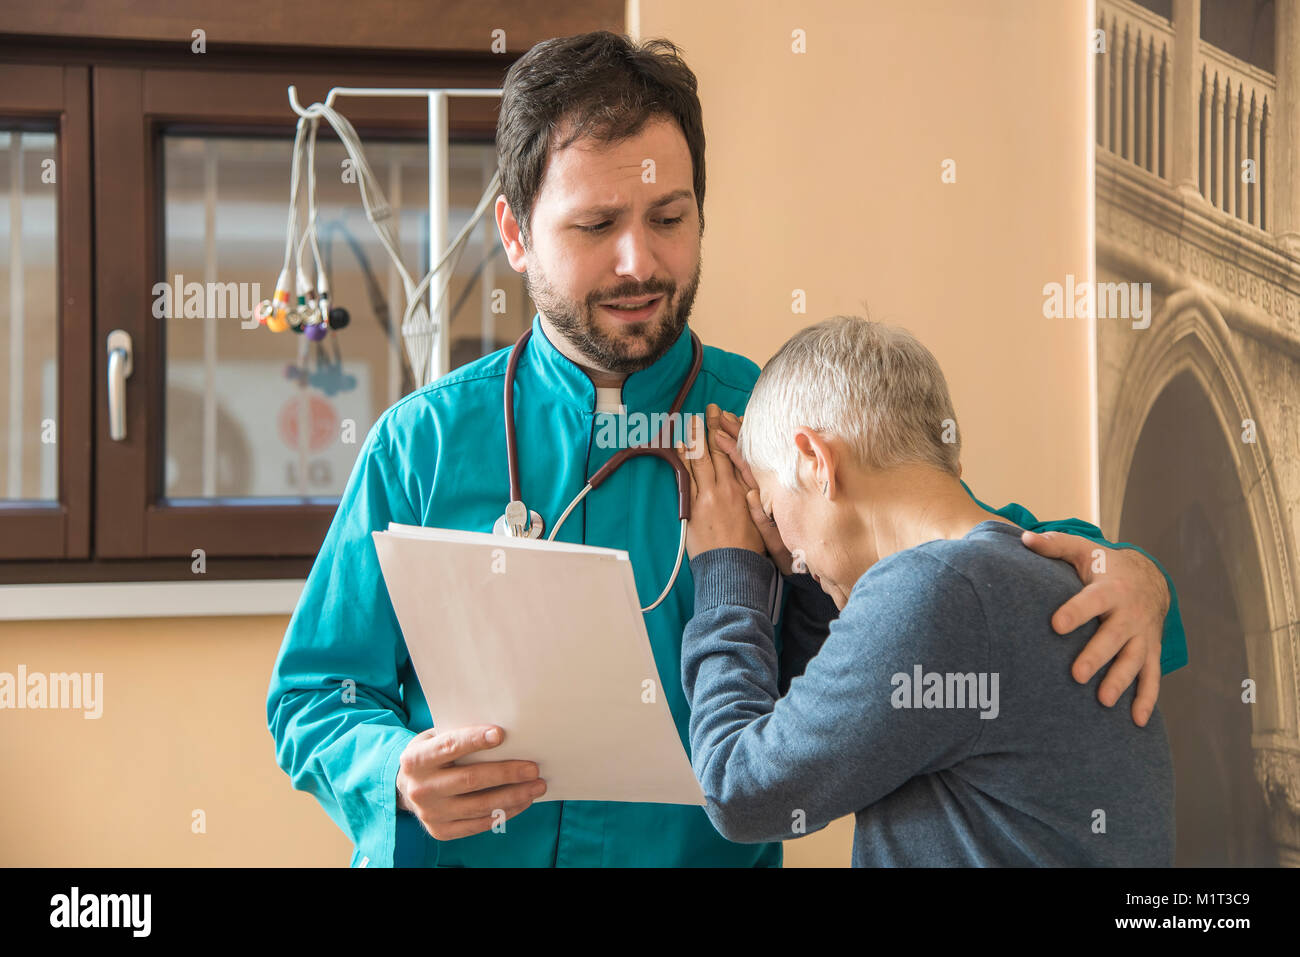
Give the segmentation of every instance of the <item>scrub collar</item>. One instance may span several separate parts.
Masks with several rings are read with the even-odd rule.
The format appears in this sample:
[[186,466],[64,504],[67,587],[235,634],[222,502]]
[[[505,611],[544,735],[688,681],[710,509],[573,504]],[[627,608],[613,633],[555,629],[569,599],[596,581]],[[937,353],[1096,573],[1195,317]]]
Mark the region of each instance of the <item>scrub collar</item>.
[[[627,376],[622,385],[622,402],[629,412],[648,414],[667,412],[691,365],[692,349],[689,323],[671,347],[654,363]],[[589,413],[594,412],[596,401],[595,387],[586,373],[556,348],[547,336],[537,312],[533,318],[532,333],[526,348],[526,357],[551,394],[562,401]]]

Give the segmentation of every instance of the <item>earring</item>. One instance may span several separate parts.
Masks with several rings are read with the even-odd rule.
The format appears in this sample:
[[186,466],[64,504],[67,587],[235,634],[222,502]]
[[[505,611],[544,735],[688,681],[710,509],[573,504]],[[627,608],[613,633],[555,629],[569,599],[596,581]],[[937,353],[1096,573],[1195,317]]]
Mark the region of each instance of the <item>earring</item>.
[[829,479],[823,483],[822,490],[823,494],[826,496],[829,483]]

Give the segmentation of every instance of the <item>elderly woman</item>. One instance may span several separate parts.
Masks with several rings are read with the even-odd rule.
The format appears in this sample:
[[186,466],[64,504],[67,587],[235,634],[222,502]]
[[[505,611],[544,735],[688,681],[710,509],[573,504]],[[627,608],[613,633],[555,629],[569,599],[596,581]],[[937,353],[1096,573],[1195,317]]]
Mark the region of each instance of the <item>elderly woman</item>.
[[[1085,686],[1071,680],[1071,661],[1097,626],[1094,619],[1062,639],[1051,628],[1052,613],[1080,587],[1072,566],[1025,549],[1018,526],[979,507],[960,481],[960,446],[947,385],[934,357],[908,332],[860,319],[838,317],[806,329],[785,344],[762,372],[749,400],[737,446],[716,416],[709,434],[710,456],[681,456],[693,473],[694,501],[687,546],[696,590],[695,612],[681,643],[683,684],[690,706],[691,762],[708,800],[707,812],[721,835],[743,843],[797,838],[851,812],[856,815],[853,865],[1170,865],[1174,838],[1172,766],[1163,721],[1157,709],[1143,728],[1096,700],[1097,675]],[[783,621],[782,639],[814,650],[804,672],[778,697],[778,658],[770,610],[775,563],[814,606],[823,591],[836,606]],[[758,510],[778,534],[780,544],[769,547],[752,519]]]

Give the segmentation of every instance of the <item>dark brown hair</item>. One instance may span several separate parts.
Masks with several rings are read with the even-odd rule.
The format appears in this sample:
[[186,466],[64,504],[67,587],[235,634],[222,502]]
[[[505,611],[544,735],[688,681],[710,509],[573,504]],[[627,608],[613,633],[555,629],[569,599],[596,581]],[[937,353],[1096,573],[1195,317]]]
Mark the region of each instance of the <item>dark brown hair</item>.
[[[705,138],[695,76],[671,41],[654,38],[638,45],[628,37],[603,30],[570,37],[551,39],[536,44],[509,68],[505,78],[496,135],[496,144],[503,191],[520,229],[526,247],[529,243],[529,223],[551,148],[564,149],[585,135],[604,143],[614,143],[638,134],[650,118],[674,119],[682,130],[692,158],[694,191],[702,230],[705,183]],[[564,129],[563,141],[551,142]]]

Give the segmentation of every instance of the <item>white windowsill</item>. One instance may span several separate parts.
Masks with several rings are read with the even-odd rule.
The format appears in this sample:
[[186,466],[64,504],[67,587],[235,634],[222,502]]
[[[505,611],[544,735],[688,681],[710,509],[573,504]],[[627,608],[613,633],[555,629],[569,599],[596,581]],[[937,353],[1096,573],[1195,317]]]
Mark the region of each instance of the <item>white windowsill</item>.
[[8,585],[0,585],[0,621],[164,617],[187,617],[292,614],[304,586],[305,580],[246,580],[241,581],[183,582],[132,582]]

